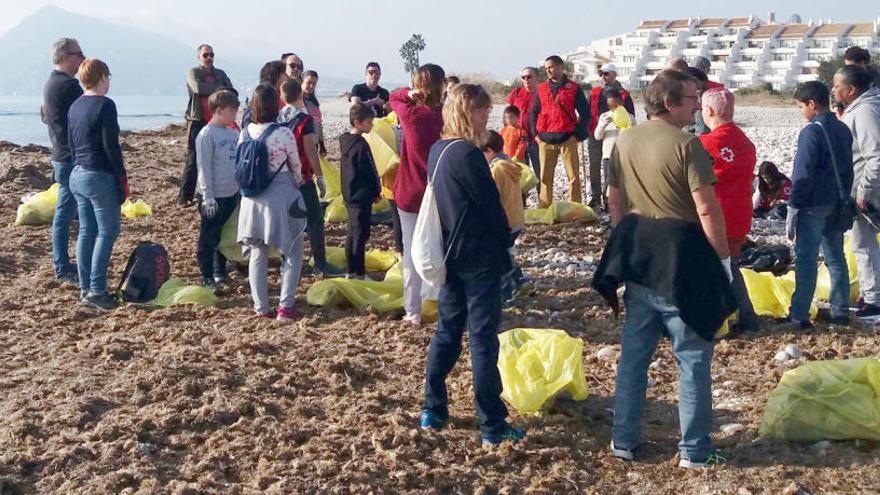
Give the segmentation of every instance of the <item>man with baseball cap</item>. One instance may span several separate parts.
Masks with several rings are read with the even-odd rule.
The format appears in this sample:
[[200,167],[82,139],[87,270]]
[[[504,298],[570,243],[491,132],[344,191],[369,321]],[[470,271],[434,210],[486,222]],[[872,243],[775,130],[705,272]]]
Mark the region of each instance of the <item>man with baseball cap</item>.
[[602,147],[603,141],[595,139],[594,132],[597,126],[599,116],[608,110],[606,90],[614,88],[619,91],[624,108],[631,115],[635,115],[633,100],[629,93],[625,90],[617,79],[618,69],[613,63],[606,63],[600,67],[599,72],[601,82],[592,88],[589,96],[590,114],[588,143],[589,169],[591,196],[589,206],[593,208],[603,206],[602,191],[601,163],[602,159]]

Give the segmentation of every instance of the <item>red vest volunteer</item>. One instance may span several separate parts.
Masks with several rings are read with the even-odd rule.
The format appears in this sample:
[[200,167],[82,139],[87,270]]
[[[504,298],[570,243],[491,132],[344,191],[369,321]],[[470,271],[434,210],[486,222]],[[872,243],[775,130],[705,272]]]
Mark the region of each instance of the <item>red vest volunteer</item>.
[[538,136],[544,143],[557,144],[567,141],[580,127],[588,125],[590,113],[585,96],[577,84],[567,79],[559,82],[549,81],[541,83],[538,87],[532,110],[532,120]]

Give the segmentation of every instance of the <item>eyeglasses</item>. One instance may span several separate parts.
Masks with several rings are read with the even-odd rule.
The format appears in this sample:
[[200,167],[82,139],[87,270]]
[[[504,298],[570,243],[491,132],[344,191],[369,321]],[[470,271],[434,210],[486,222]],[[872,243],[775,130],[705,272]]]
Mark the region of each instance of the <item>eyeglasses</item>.
[[202,54],[202,58],[209,58],[213,59],[215,57],[214,53],[208,52]]
[[302,70],[303,68],[303,64],[294,62],[295,63],[292,63],[288,64],[288,67],[292,69],[298,69]]
[[529,80],[533,78],[533,76],[531,75],[522,75],[521,78],[523,80]]
[[377,70],[368,70],[367,73],[371,75],[374,75],[381,74],[381,72]]

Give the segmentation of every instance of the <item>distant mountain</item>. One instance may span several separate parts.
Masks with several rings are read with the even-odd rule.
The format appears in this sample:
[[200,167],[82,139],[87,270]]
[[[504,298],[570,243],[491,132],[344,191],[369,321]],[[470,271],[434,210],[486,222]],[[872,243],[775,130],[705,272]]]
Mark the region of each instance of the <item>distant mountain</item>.
[[[0,95],[39,95],[52,68],[50,51],[53,42],[63,36],[77,38],[86,56],[95,56],[107,62],[112,74],[111,94],[116,95],[185,95],[185,71],[196,64],[195,48],[167,36],[69,12],[54,6],[47,6],[38,10],[0,38]],[[259,69],[265,61],[245,61],[221,57],[218,61],[218,67],[226,71],[238,89],[246,91],[255,85]],[[351,87],[352,81],[322,75],[319,91],[326,94],[336,94]]]

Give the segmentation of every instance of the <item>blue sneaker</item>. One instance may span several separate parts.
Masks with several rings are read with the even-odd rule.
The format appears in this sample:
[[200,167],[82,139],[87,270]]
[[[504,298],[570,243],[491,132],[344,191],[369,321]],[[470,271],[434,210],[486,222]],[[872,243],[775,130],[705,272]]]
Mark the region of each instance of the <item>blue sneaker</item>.
[[505,441],[509,441],[515,443],[522,441],[525,437],[525,430],[516,428],[506,424],[504,431],[499,434],[482,434],[481,438],[483,445],[498,445]]
[[430,429],[437,430],[441,429],[445,426],[446,420],[441,418],[436,414],[432,412],[427,410],[423,410],[420,415],[420,428],[424,430],[428,430]]

